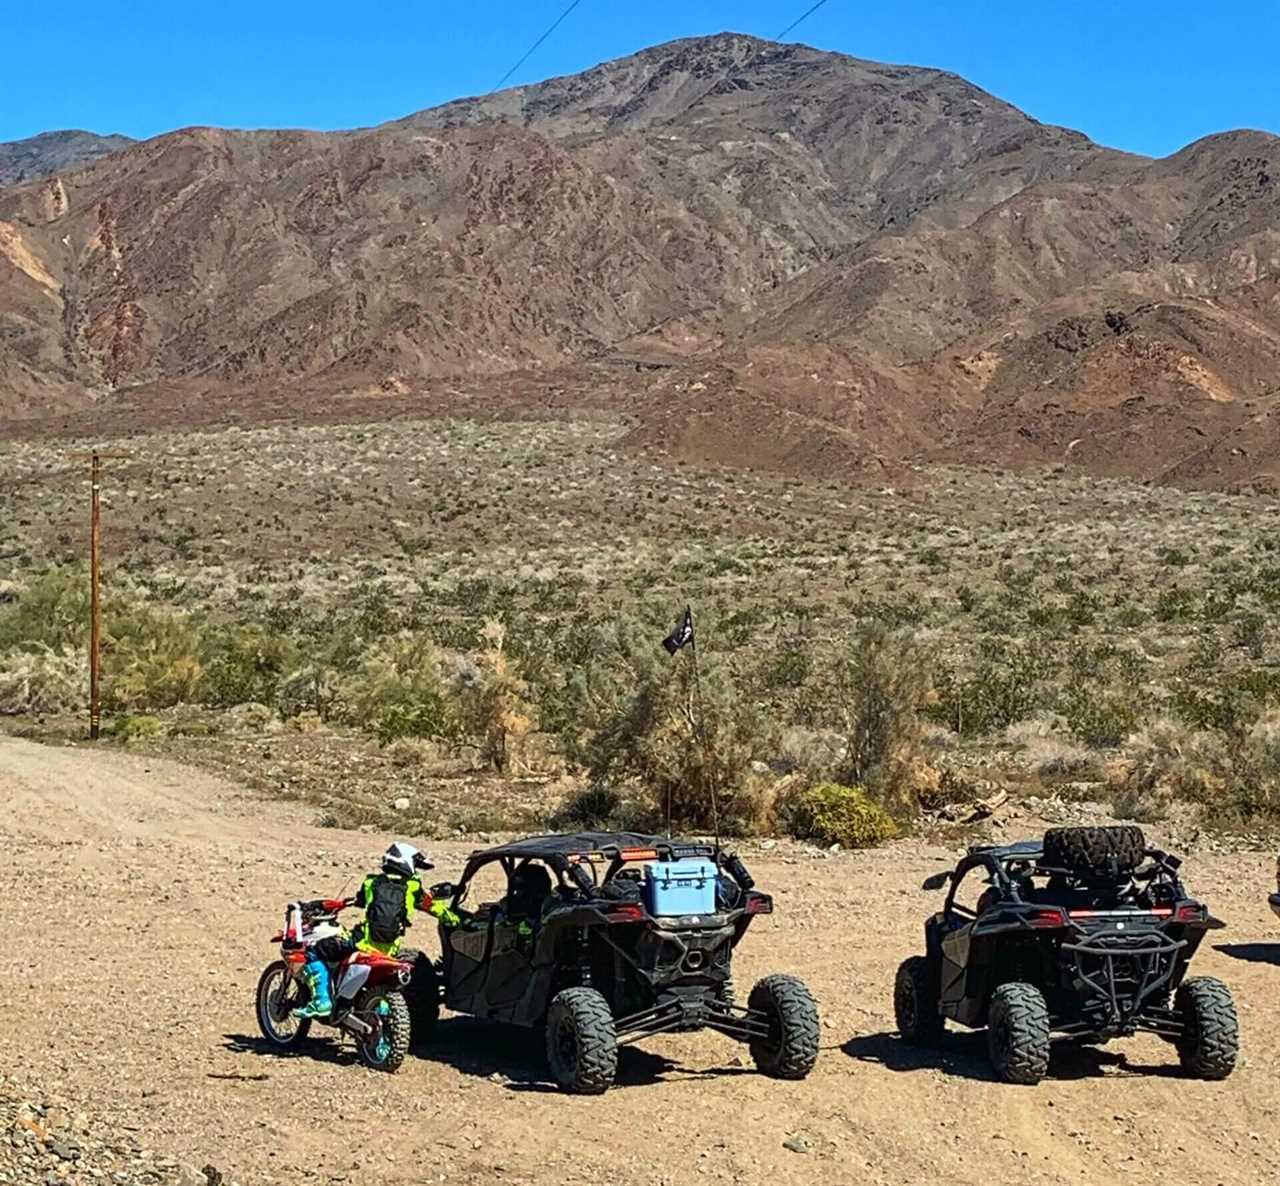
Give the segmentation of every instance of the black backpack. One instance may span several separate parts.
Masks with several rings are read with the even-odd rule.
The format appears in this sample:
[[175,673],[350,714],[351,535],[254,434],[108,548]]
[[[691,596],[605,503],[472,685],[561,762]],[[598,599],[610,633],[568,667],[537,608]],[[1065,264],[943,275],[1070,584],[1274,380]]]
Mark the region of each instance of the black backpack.
[[409,925],[407,905],[408,882],[391,878],[384,873],[373,880],[366,912],[366,937],[381,946],[391,944],[401,937]]

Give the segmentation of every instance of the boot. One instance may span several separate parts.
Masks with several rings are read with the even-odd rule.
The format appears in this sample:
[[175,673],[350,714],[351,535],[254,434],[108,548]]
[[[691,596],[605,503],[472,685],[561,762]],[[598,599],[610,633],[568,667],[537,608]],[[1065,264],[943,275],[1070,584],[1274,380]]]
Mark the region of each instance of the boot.
[[302,970],[302,977],[310,992],[310,998],[307,1003],[293,1011],[293,1017],[298,1020],[319,1019],[327,1019],[332,1011],[332,1002],[330,992],[330,976],[328,966],[318,959],[308,959]]

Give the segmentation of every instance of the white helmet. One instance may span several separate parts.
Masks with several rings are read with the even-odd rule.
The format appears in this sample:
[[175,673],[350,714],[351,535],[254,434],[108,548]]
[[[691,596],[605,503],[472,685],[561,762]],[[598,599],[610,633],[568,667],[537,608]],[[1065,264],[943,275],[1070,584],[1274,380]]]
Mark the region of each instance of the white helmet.
[[411,878],[420,870],[428,870],[434,867],[432,862],[425,857],[417,848],[405,842],[393,842],[382,858],[382,868],[384,872],[396,874]]

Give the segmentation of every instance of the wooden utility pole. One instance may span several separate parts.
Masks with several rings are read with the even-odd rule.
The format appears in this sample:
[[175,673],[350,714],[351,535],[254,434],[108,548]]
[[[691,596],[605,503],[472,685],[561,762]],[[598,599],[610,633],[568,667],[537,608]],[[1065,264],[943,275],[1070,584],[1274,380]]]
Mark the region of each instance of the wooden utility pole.
[[76,460],[89,460],[91,481],[90,516],[90,638],[89,647],[90,691],[89,738],[96,741],[100,734],[100,658],[101,636],[100,585],[101,551],[100,542],[100,494],[102,462],[106,458],[121,458],[129,455],[124,453],[112,453],[95,450],[70,454]]

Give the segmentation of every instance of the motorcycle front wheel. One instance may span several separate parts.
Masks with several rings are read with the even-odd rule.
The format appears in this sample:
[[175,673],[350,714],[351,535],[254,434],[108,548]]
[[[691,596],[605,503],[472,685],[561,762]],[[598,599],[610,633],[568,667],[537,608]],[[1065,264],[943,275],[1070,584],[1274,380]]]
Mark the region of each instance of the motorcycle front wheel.
[[260,1031],[270,1044],[281,1049],[291,1048],[305,1040],[310,1029],[310,1020],[298,1020],[292,1016],[293,1010],[305,1004],[305,991],[291,974],[285,961],[275,961],[267,966],[259,980],[256,996],[256,1013]]

